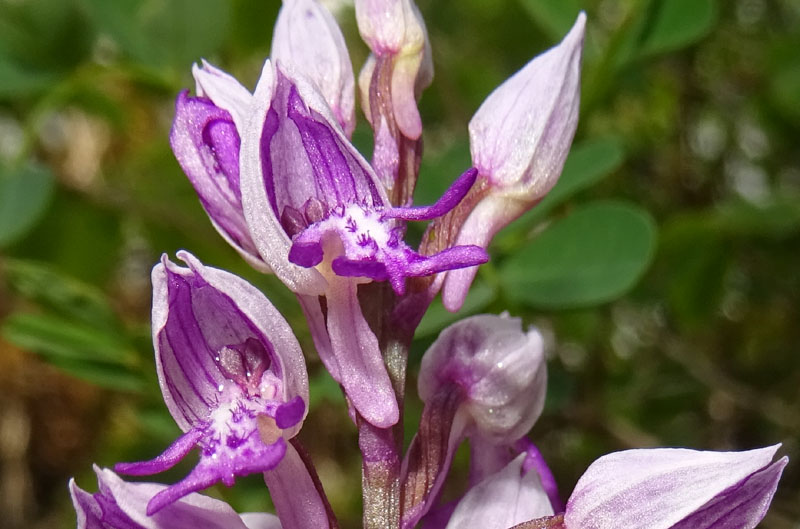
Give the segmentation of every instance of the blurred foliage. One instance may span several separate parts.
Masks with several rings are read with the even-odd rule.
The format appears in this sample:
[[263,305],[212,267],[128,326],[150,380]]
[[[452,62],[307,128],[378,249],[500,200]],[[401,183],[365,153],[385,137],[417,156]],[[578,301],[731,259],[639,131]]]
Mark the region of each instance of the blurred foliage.
[[[589,462],[605,452],[636,446],[675,445],[712,449],[746,448],[782,442],[791,460],[764,528],[794,529],[800,516],[800,326],[800,152],[796,147],[800,121],[800,4],[793,0],[466,0],[459,2],[419,0],[433,44],[436,78],[422,99],[426,151],[416,198],[430,204],[470,163],[465,124],[489,92],[533,56],[559,40],[582,8],[588,13],[580,127],[563,176],[547,198],[499,235],[460,315],[451,315],[436,301],[422,323],[411,357],[411,386],[422,353],[441,328],[467,313],[509,311],[540,327],[548,339],[550,377],[547,407],[532,433],[567,493]],[[336,384],[320,367],[295,299],[276,279],[255,273],[217,236],[171,154],[167,140],[175,95],[192,84],[189,65],[203,56],[253,86],[269,47],[278,0],[0,0],[0,383],[0,490],[14,490],[0,507],[11,527],[69,527],[75,525],[65,487],[69,475],[91,489],[90,465],[151,457],[175,437],[176,428],[163,407],[154,372],[149,334],[149,270],[161,254],[188,248],[205,262],[238,273],[265,291],[289,320],[308,354],[312,385],[311,413],[302,434],[345,527],[357,527],[360,514],[360,473],[355,434]],[[246,479],[234,489],[213,489],[242,511],[270,508],[261,480]],[[366,55],[348,6],[339,13],[357,70]],[[413,433],[421,405],[409,390],[406,429]],[[370,132],[361,122],[355,143],[368,148]],[[452,481],[464,477],[466,457],[458,456]],[[180,477],[184,465],[162,479]]]

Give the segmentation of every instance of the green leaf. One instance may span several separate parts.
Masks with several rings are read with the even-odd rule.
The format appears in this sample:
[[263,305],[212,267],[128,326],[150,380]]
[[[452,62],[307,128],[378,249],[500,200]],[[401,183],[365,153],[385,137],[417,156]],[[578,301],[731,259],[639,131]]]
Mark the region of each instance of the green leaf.
[[7,260],[4,264],[5,277],[12,288],[23,296],[63,315],[93,326],[114,329],[118,327],[118,322],[104,294],[97,288],[72,277],[47,264],[21,260]]
[[0,167],[0,248],[5,247],[23,237],[30,229],[34,227],[46,209],[53,195],[54,185],[54,177],[48,168],[30,163],[16,168]]
[[519,246],[519,241],[533,226],[544,218],[555,208],[576,194],[590,187],[618,169],[625,160],[625,150],[621,139],[617,137],[606,137],[583,141],[572,148],[558,182],[539,204],[516,220],[505,233],[501,234],[496,243],[502,252]]
[[444,308],[440,298],[436,299],[427,310],[418,327],[415,334],[415,339],[438,334],[443,328],[466,316],[479,312],[495,299],[497,292],[483,281],[475,281],[471,287],[462,307],[457,313],[451,313]]
[[695,43],[709,33],[717,18],[717,8],[714,0],[662,0],[653,2],[640,39],[639,54],[649,56],[674,51]]
[[535,22],[555,41],[560,41],[573,25],[577,16],[581,9],[581,0],[520,0],[521,4]]
[[136,354],[119,334],[98,330],[90,326],[52,315],[17,313],[11,315],[4,324],[2,330],[5,339],[20,347],[37,353],[49,360],[74,361],[88,361],[124,365],[135,362]]
[[578,208],[569,216],[554,223],[527,246],[517,252],[500,266],[499,278],[505,294],[512,301],[540,308],[559,309],[594,305],[610,301],[622,295],[635,285],[651,261],[656,245],[656,225],[648,212],[634,205],[611,201],[601,201]]
[[12,99],[31,95],[42,91],[49,87],[53,82],[56,76],[50,72],[23,67],[11,58],[7,57],[0,53],[0,86],[0,99]]

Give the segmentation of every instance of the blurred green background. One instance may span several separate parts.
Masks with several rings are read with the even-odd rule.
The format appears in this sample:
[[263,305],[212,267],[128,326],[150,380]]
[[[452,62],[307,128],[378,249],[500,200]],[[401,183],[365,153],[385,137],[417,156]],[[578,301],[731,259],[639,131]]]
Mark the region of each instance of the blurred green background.
[[[417,199],[427,204],[470,164],[465,124],[488,93],[532,57],[561,39],[581,8],[588,12],[579,132],[561,182],[545,201],[498,236],[462,313],[509,311],[540,327],[549,343],[549,390],[546,411],[531,433],[554,469],[565,497],[590,461],[609,451],[645,446],[685,446],[704,449],[743,449],[780,442],[791,460],[763,528],[800,529],[800,133],[800,3],[796,0],[419,0],[432,42],[436,75],[421,102],[425,131],[425,154]],[[177,433],[157,390],[149,333],[150,269],[162,253],[187,248],[206,263],[238,273],[262,288],[289,320],[308,353],[312,387],[311,413],[300,436],[309,449],[345,529],[360,525],[360,468],[355,436],[336,385],[321,368],[294,297],[277,281],[251,271],[214,231],[170,151],[167,139],[176,93],[191,86],[190,64],[204,57],[253,86],[269,48],[278,0],[0,0],[0,514],[7,528],[67,528],[75,525],[65,482],[74,475],[82,487],[95,491],[91,466],[156,456]],[[443,326],[455,320],[436,303],[422,324],[411,357],[406,435],[412,435],[421,410],[412,387],[420,356]],[[270,509],[264,483],[256,476],[210,491],[242,510]],[[351,6],[339,12],[357,72],[367,53],[357,34]],[[362,120],[354,140],[369,156],[370,132]],[[453,478],[464,476],[469,454],[462,449],[457,458]],[[158,480],[174,480],[190,468],[184,465]]]

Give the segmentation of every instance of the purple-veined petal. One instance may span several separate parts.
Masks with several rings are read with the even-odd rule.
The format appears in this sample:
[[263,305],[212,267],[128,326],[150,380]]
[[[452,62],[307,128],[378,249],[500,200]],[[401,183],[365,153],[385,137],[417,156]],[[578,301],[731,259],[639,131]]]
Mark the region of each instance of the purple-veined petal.
[[354,76],[344,38],[336,21],[329,11],[315,0],[284,0],[274,29],[271,54],[271,60],[278,64],[292,64],[316,84],[342,127],[347,137],[351,136],[355,126],[354,99]]
[[458,504],[448,522],[447,529],[507,529],[517,524],[533,519],[549,516],[554,514],[547,495],[542,487],[539,476],[536,472],[527,472],[522,468],[526,456],[521,454],[499,472],[487,478],[472,488]]
[[280,524],[274,515],[261,514],[256,517],[240,517],[226,502],[198,494],[191,494],[177,501],[152,517],[146,514],[146,506],[151,497],[166,489],[164,485],[149,483],[129,483],[122,480],[110,470],[95,467],[99,488],[97,493],[91,494],[81,489],[71,480],[69,486],[78,519],[77,529],[280,529]]
[[784,457],[761,470],[753,474],[738,484],[724,491],[698,511],[685,519],[670,529],[753,529],[764,517],[768,509],[784,468],[788,463],[788,458]]
[[[779,445],[742,452],[718,452],[668,448],[629,450],[603,456],[592,464],[580,479],[567,503],[564,521],[567,529],[610,529],[620,527],[635,529],[672,529],[708,506],[715,505],[721,496],[727,496],[730,501],[738,502],[743,500],[730,492],[740,490],[748,498],[752,497],[751,487],[745,486],[748,480],[770,465]],[[756,478],[758,484],[764,484],[763,499],[769,499],[774,489],[774,481]],[[735,527],[753,527],[744,523]]]
[[217,231],[255,268],[268,273],[269,269],[259,256],[243,214],[239,176],[239,158],[240,140],[234,120],[229,112],[205,98],[193,98],[183,91],[176,100],[176,113],[170,136],[171,147],[184,172],[195,189],[203,206]]
[[198,97],[206,98],[213,102],[216,106],[226,111],[231,115],[237,131],[243,131],[246,123],[252,101],[252,94],[231,75],[215,67],[203,59],[200,66],[193,64],[192,71],[196,84],[196,90]]
[[[267,60],[255,91],[251,117],[242,136],[241,159],[240,163],[243,210],[255,244],[260,254],[280,280],[296,293],[307,295],[323,295],[327,282],[316,269],[299,266],[287,260],[292,240],[281,224],[280,218],[276,211],[277,198],[275,194],[273,150],[268,147],[274,139],[283,139],[278,133],[278,118],[272,106],[276,77],[272,64]],[[284,149],[274,155],[289,157],[285,166],[297,171],[307,171],[311,169],[306,159],[305,163],[297,150],[284,143]],[[327,107],[322,96],[318,96],[316,103]],[[304,86],[304,91],[317,92],[299,81],[299,85]],[[288,175],[283,175],[284,181],[288,182]]]
[[247,343],[248,339],[255,339],[268,357],[269,369],[281,380],[283,401],[287,402],[298,396],[308,403],[308,382],[304,359],[298,343],[286,321],[260,291],[242,279],[225,271],[204,266],[188,252],[180,251],[177,256],[190,266],[184,269],[162,256],[162,263],[153,268],[152,279],[154,292],[152,318],[153,336],[159,380],[167,407],[179,426],[186,432],[199,420],[207,418],[218,398],[220,385],[228,380],[216,359],[219,351],[231,344]]

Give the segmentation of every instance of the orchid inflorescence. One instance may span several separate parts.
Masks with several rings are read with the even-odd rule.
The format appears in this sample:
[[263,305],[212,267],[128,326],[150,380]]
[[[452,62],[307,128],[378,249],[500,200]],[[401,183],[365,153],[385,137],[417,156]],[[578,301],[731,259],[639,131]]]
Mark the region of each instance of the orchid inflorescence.
[[[298,297],[320,359],[342,389],[358,432],[362,461],[364,527],[374,529],[446,528],[687,529],[750,529],[764,517],[788,458],[773,459],[779,446],[740,452],[716,452],[666,448],[621,451],[601,457],[588,468],[565,503],[542,455],[526,435],[543,410],[547,376],[542,335],[506,314],[472,316],[446,328],[423,356],[417,387],[424,406],[417,433],[403,454],[402,412],[408,351],[417,325],[437,293],[452,312],[461,308],[479,265],[488,260],[487,246],[498,231],[538,203],[558,180],[577,126],[581,58],[586,17],[582,12],[561,43],[535,58],[490,94],[469,123],[472,166],[430,207],[411,204],[422,153],[422,123],[416,103],[434,74],[425,24],[412,0],[354,0],[358,29],[371,51],[357,82],[362,108],[375,135],[372,162],[368,162],[349,141],[355,126],[355,80],[345,42],[334,16],[314,0],[285,0],[275,27],[272,50],[253,93],[207,61],[193,67],[196,90],[178,95],[170,143],[217,232],[257,271],[275,274]],[[180,251],[183,268],[165,255],[153,270],[152,331],[158,380],[169,412],[184,433],[155,459],[96,470],[99,492],[91,493],[69,483],[80,529],[335,528],[339,526],[308,454],[296,437],[308,412],[309,386],[303,352],[289,325],[261,292],[238,276],[204,265],[189,252]],[[198,493],[219,482],[232,487],[237,477],[262,472],[278,514],[238,513],[222,501]],[[441,492],[456,449],[465,440],[471,448],[469,481],[458,500],[441,502]],[[197,447],[199,462],[184,479],[171,485],[123,481],[118,474],[145,476],[168,470]],[[407,221],[431,221],[417,249],[404,242]]]

